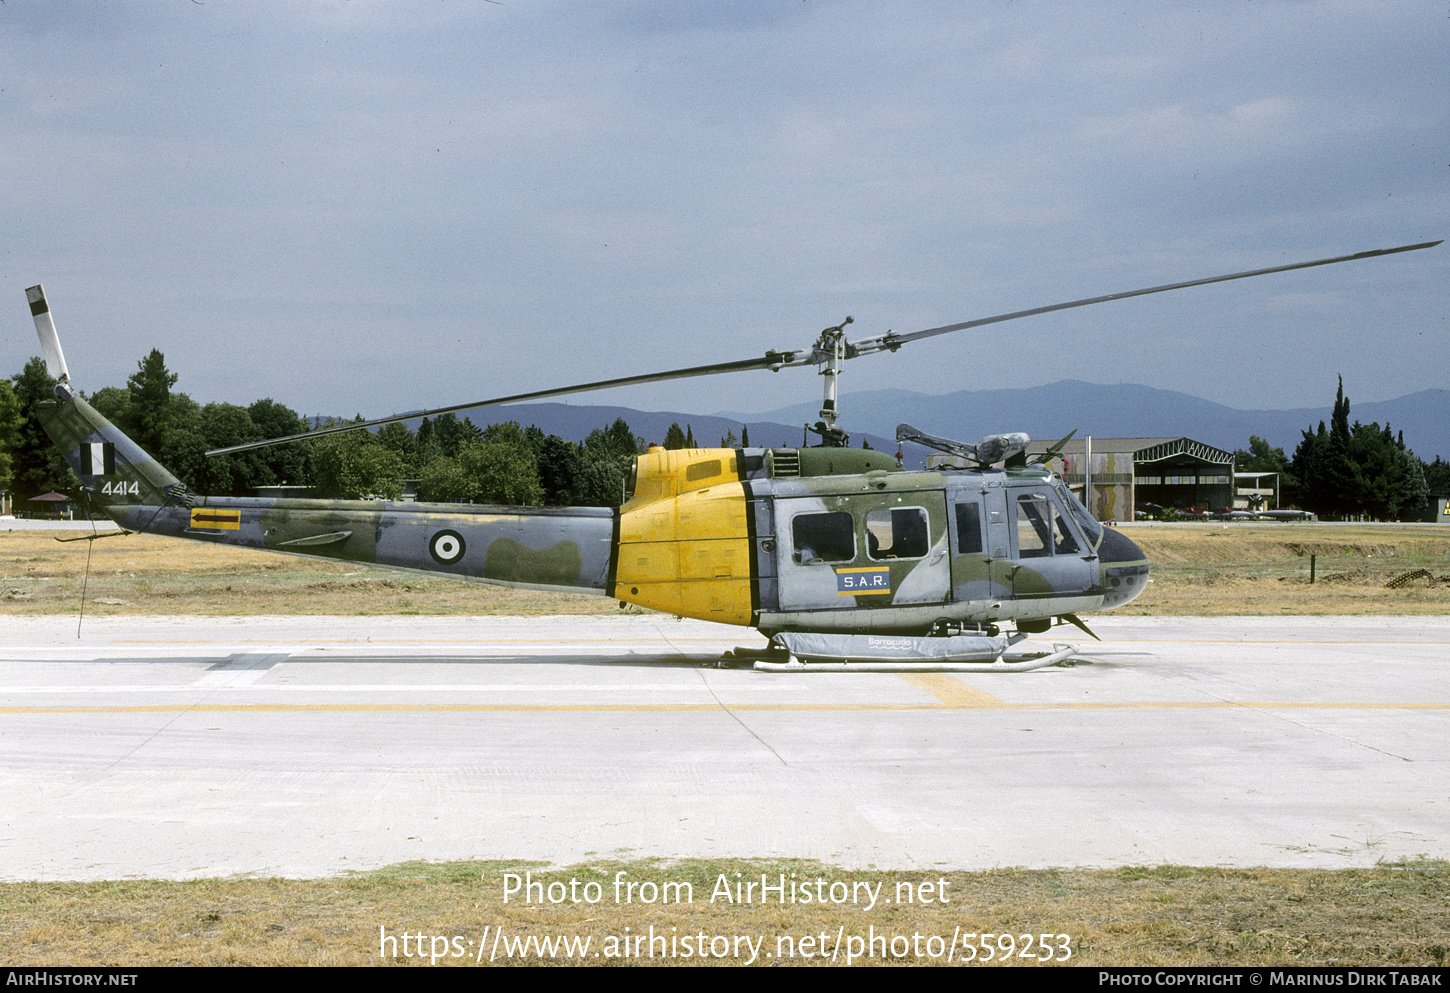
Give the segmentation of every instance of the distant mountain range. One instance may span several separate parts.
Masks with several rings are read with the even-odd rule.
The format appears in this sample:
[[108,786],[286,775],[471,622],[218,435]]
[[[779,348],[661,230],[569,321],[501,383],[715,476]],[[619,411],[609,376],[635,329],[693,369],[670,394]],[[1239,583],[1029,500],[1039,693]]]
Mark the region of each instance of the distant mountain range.
[[[944,395],[928,395],[905,390],[862,391],[841,397],[842,423],[851,433],[853,446],[865,439],[876,449],[895,451],[895,425],[906,422],[926,432],[971,442],[994,432],[1025,431],[1035,439],[1056,439],[1076,428],[1079,437],[1186,437],[1225,450],[1248,449],[1250,435],[1257,435],[1292,456],[1305,430],[1331,418],[1331,407],[1284,410],[1239,410],[1181,393],[1129,384],[1108,386],[1066,379],[1055,384],[1019,389],[965,391]],[[622,416],[639,437],[662,442],[671,422],[690,427],[700,446],[716,446],[729,430],[738,438],[745,424],[755,447],[796,447],[802,443],[802,423],[818,421],[819,400],[764,412],[724,412],[713,414],[639,411],[631,408],[553,403],[520,405],[482,410],[469,415],[476,425],[513,420],[577,442]],[[1450,457],[1450,390],[1432,389],[1388,401],[1356,403],[1351,396],[1351,421],[1389,423],[1396,433],[1403,431],[1406,444],[1424,461]]]
[[[1132,384],[1104,385],[1068,380],[1031,388],[970,391],[934,396],[899,390],[857,392],[841,399],[844,424],[893,438],[897,423],[907,422],[926,432],[972,442],[986,434],[1023,430],[1035,439],[1056,439],[1077,428],[1078,437],[1186,437],[1229,451],[1248,448],[1251,434],[1262,438],[1291,456],[1302,439],[1302,432],[1330,419],[1333,407],[1280,410],[1239,410],[1182,393]],[[1389,401],[1356,403],[1351,396],[1350,422],[1389,424],[1396,433],[1403,432],[1406,445],[1427,462],[1438,456],[1450,459],[1450,390],[1432,388]],[[787,423],[815,417],[815,405],[807,403],[751,415],[758,419]],[[719,416],[739,419],[741,414],[726,413]]]

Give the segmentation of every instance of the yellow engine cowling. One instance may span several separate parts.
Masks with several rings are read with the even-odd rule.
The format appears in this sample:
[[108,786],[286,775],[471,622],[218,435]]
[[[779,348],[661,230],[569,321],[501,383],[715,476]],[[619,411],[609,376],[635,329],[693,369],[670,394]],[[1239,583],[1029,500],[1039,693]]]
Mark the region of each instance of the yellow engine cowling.
[[749,527],[745,489],[739,478],[736,451],[728,449],[668,450],[653,448],[636,460],[634,495],[621,509],[614,595],[618,599],[672,614],[747,626],[752,618]]

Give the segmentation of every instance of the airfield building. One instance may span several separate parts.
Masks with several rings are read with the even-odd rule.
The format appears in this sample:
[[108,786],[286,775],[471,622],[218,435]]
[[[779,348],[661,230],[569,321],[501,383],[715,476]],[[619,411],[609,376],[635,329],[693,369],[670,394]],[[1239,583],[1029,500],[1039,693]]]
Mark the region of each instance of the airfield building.
[[1280,472],[1234,472],[1235,488],[1233,508],[1254,511],[1279,509],[1278,493],[1280,488]]
[[[1091,438],[1091,465],[1087,453],[1089,439],[1074,439],[1048,464],[1100,520],[1134,520],[1134,510],[1148,504],[1181,510],[1195,508],[1215,510],[1235,505],[1234,455],[1188,438],[1159,438]],[[1028,448],[1029,453],[1045,452],[1052,441],[1033,441]]]

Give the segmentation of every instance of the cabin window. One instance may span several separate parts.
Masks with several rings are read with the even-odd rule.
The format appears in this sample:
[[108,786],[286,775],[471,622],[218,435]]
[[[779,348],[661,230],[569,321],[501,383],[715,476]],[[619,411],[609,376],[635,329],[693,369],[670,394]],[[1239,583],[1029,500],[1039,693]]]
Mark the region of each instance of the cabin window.
[[872,559],[915,558],[926,556],[929,545],[929,533],[926,511],[921,508],[896,508],[869,511],[866,520],[868,552]]
[[797,564],[850,561],[855,558],[855,539],[852,515],[847,512],[826,513],[797,515],[792,521],[793,557]]
[[976,502],[955,504],[957,531],[957,553],[962,554],[980,554],[983,550],[981,523],[981,505]]

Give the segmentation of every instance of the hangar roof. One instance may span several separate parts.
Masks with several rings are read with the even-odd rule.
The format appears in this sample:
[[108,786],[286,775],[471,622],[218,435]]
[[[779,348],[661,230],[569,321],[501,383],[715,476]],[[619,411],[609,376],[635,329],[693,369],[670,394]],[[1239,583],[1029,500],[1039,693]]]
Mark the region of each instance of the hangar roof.
[[[1154,462],[1175,456],[1186,455],[1206,462],[1225,464],[1233,461],[1233,454],[1185,437],[1150,437],[1146,438],[1093,438],[1092,442],[1094,454],[1117,453],[1132,453],[1135,462]],[[1085,439],[1075,438],[1064,446],[1062,453],[1069,455],[1082,455],[1085,451]],[[1039,453],[1047,450],[1054,443],[1050,440],[1035,440],[1030,442],[1027,449],[1029,453]]]

